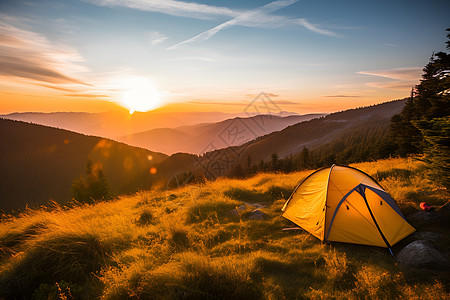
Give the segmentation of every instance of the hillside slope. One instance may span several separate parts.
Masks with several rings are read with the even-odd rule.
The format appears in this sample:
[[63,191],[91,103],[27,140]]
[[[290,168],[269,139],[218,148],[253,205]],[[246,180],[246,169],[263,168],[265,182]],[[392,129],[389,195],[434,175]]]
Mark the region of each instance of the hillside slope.
[[94,164],[101,164],[112,191],[123,193],[137,190],[138,186],[132,184],[136,177],[168,157],[163,154],[149,151],[99,137],[87,136],[64,130],[16,121],[0,119],[0,136],[1,140],[0,151],[0,209],[7,211],[20,208],[24,209],[26,205],[34,206],[46,203],[51,200],[63,203],[70,199],[70,188],[74,179],[85,173],[86,164],[89,158]]
[[[406,100],[397,100],[367,107],[348,110],[341,112],[331,114],[321,118],[293,125],[281,131],[270,134],[241,146],[254,155],[258,154],[262,157],[266,158],[272,153],[277,153],[282,157],[288,155],[297,153],[305,147],[312,148],[330,142],[347,129],[355,129],[360,126],[381,120],[388,124],[392,116],[402,110]],[[238,148],[239,153],[242,150]]]
[[[285,227],[294,227],[292,223],[282,218],[280,210],[297,183],[312,171],[304,171],[287,174],[260,174],[245,180],[224,179],[174,190],[152,190],[106,202],[66,209],[30,211],[23,215],[0,223],[0,299],[53,299],[70,294],[76,299],[354,299],[449,299],[449,272],[423,269],[412,271],[401,269],[384,248],[338,243],[325,244],[304,230],[281,231]],[[419,161],[411,159],[391,159],[353,165],[378,179],[396,201],[408,220],[417,211],[418,205],[424,198],[434,207],[444,204],[447,196],[424,176],[424,167]],[[410,223],[419,231],[393,246],[394,255],[414,239],[438,235],[438,239],[431,242],[439,251],[449,254],[449,231],[440,222]],[[264,219],[251,219],[252,212],[257,206],[264,215]]]
[[[242,166],[247,166],[250,159],[253,164],[263,161],[270,161],[272,154],[276,153],[281,158],[300,153],[304,147],[311,149],[316,149],[331,143],[343,143],[348,136],[352,136],[355,132],[359,133],[359,138],[362,142],[366,139],[371,139],[375,133],[378,139],[380,134],[386,134],[390,119],[395,114],[399,112],[403,107],[406,100],[402,99],[384,103],[368,107],[353,109],[335,113],[316,119],[299,123],[288,127],[280,131],[271,133],[248,142],[243,145],[210,152],[202,156],[201,165],[205,167],[211,175],[211,177],[226,175],[238,164]],[[370,157],[364,157],[365,160],[370,159]]]

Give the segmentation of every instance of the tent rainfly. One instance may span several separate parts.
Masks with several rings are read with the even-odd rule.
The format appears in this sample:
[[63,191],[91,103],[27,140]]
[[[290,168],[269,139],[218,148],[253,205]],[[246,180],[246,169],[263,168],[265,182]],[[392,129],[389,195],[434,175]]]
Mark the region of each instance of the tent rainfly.
[[365,173],[355,168],[334,165],[330,168],[320,169],[311,174],[298,185],[282,209],[283,216],[301,227],[323,241],[333,241],[387,247],[392,254],[391,246],[415,231],[413,227],[407,222],[395,202],[385,190],[375,180]]

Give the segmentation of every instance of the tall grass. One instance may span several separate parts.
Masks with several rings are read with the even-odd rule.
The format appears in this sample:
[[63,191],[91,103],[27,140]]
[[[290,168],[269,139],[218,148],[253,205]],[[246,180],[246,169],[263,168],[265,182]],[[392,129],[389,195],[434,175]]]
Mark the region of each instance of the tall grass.
[[[110,201],[70,208],[58,207],[50,209],[30,210],[0,223],[0,298],[11,299],[123,299],[127,298],[136,299],[449,299],[449,278],[446,273],[419,271],[412,273],[401,270],[383,248],[334,243],[323,244],[304,230],[280,231],[284,227],[293,227],[291,222],[282,218],[280,210],[294,188],[310,171],[287,174],[259,174],[246,180],[223,179],[173,190],[152,190]],[[418,210],[418,203],[425,200],[434,206],[442,205],[448,196],[423,176],[423,164],[413,159],[390,159],[354,165],[376,178],[394,198],[406,216]],[[246,215],[256,204],[268,216],[263,220],[249,220]],[[445,229],[434,228],[444,237],[437,243],[448,252],[449,234]]]

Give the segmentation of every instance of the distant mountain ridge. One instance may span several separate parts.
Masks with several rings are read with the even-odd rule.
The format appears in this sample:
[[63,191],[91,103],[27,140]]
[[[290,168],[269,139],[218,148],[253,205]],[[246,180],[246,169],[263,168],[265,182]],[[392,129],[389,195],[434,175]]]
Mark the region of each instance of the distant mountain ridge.
[[370,132],[382,130],[386,133],[391,117],[395,114],[399,113],[405,104],[406,99],[401,99],[383,103],[367,107],[357,108],[335,113],[329,115],[292,125],[280,131],[274,132],[257,138],[242,145],[213,151],[202,155],[199,165],[210,177],[216,177],[230,174],[231,171],[236,165],[247,166],[249,158],[253,164],[263,161],[270,161],[272,154],[277,154],[278,157],[282,158],[300,153],[304,147],[312,149],[324,146],[337,140],[341,140],[350,135],[359,128],[365,128],[367,132],[363,136],[370,137]]
[[[245,118],[241,117],[230,119],[215,123],[191,125],[174,128],[159,128],[118,138],[118,140],[134,146],[142,147],[167,154],[172,154],[181,152],[200,155],[213,150],[221,149],[233,146],[238,146],[256,138],[272,132],[281,130],[289,126],[297,123],[324,116],[324,114],[308,114],[306,115],[296,115],[284,117],[273,115],[259,115]],[[229,135],[229,132],[234,131],[243,133],[236,135]]]
[[[88,135],[100,136],[113,139],[158,128],[174,128],[184,126],[198,125],[200,123],[213,123],[236,117],[247,117],[254,114],[238,113],[210,112],[163,112],[158,110],[146,112],[134,112],[131,116],[127,110],[117,111],[97,113],[75,112],[63,112],[41,113],[36,112],[18,113],[13,113],[4,115],[0,115],[0,118],[17,120],[27,122],[64,129]],[[285,116],[289,113],[281,112],[277,115]]]

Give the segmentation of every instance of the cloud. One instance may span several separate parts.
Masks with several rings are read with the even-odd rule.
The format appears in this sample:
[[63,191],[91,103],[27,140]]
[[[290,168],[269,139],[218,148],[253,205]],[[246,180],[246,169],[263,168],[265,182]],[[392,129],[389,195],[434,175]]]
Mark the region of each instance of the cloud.
[[214,6],[192,2],[187,2],[172,0],[85,0],[85,1],[99,6],[116,7],[124,7],[131,8],[143,11],[156,12],[177,16],[201,19],[211,19],[215,16],[235,17],[242,13],[240,11],[231,9],[224,7]]
[[212,63],[219,61],[216,59],[211,57],[201,56],[192,56],[188,57],[177,57],[164,60],[167,62],[187,61],[198,61]]
[[[266,96],[271,97],[276,97],[280,96],[278,94],[270,93],[264,93]],[[246,94],[247,97],[253,97],[253,98],[258,96],[261,94],[259,93],[257,94]]]
[[359,74],[380,77],[388,79],[392,80],[387,82],[386,81],[370,82],[366,83],[369,87],[384,88],[398,90],[404,90],[409,89],[413,86],[417,84],[423,72],[421,67],[406,67],[402,68],[397,68],[381,70],[368,71],[364,71],[356,72]]
[[293,4],[300,0],[277,0],[252,10],[245,12],[234,18],[217,26],[210,29],[191,38],[176,44],[167,48],[167,49],[172,50],[184,44],[196,42],[201,42],[205,41],[209,39],[220,31],[226,28],[234,26],[244,22],[250,20],[256,16],[267,15],[280,9],[284,8]]
[[200,101],[187,101],[186,103],[192,104],[209,105],[221,105],[238,106],[245,106],[249,105],[247,103],[237,102],[218,102],[204,101],[206,102]]
[[322,97],[337,98],[361,98],[361,96],[353,95],[346,95],[340,94],[338,95],[330,95],[324,96]]
[[70,73],[74,73],[87,70],[76,63],[83,60],[77,52],[62,45],[51,43],[43,36],[32,32],[23,30],[5,23],[0,20],[0,76],[18,78],[51,84],[77,84],[88,85],[88,84],[70,75]]
[[387,89],[402,90],[410,90],[417,83],[412,82],[398,81],[391,81],[389,82],[370,82],[366,83],[366,85],[371,87]]
[[71,97],[75,97],[92,98],[102,98],[109,97],[111,96],[100,94],[66,94],[65,96]]
[[420,78],[422,74],[422,67],[406,67],[402,68],[397,68],[381,70],[369,71],[364,71],[356,72],[359,74],[375,76],[393,79],[402,80],[416,80]]
[[61,91],[70,92],[72,93],[77,92],[75,90],[64,88],[61,87],[48,84],[38,84],[36,85],[40,86],[53,89]]
[[318,26],[308,22],[306,19],[302,18],[297,20],[298,23],[308,29],[316,33],[318,33],[324,35],[337,37],[339,35],[331,31],[319,28]]
[[161,43],[168,39],[169,38],[165,35],[161,33],[156,31],[153,31],[149,33],[148,36],[152,45],[156,45]]
[[[162,13],[175,16],[185,17],[199,19],[214,19],[227,17],[232,19],[191,38],[171,46],[167,49],[174,49],[181,45],[196,42],[202,42],[207,40],[222,30],[229,27],[237,25],[249,27],[276,28],[284,26],[299,25],[304,27],[316,33],[329,36],[338,36],[338,34],[328,30],[320,28],[303,18],[299,19],[287,18],[289,17],[271,15],[271,13],[300,1],[298,0],[277,0],[252,10],[246,11],[238,10],[220,6],[215,6],[190,2],[171,0],[83,0],[94,5],[109,7],[124,7],[144,11]],[[156,38],[152,44],[156,44],[165,40],[160,41]]]
[[399,45],[397,44],[387,43],[383,43],[380,45],[388,47],[399,47]]

